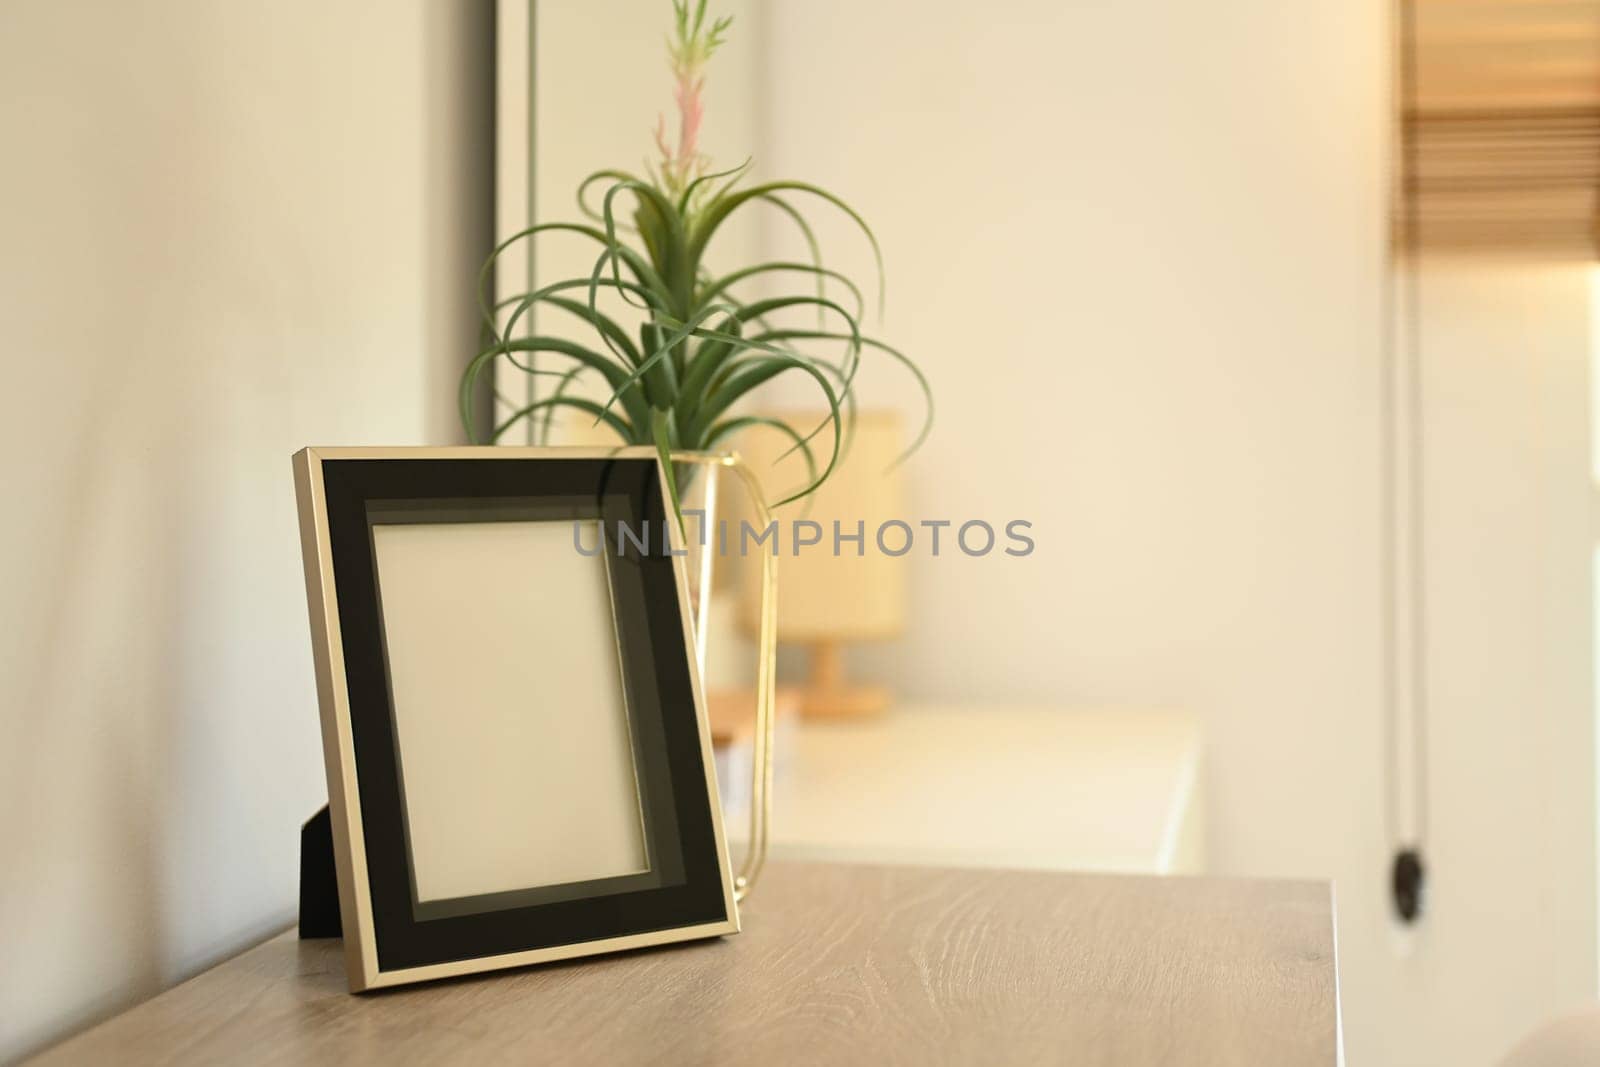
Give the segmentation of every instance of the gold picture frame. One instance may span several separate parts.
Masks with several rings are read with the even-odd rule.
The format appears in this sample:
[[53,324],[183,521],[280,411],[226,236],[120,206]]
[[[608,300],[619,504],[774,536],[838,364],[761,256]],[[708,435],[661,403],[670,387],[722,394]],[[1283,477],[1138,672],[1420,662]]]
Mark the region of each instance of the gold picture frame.
[[[347,975],[352,991],[737,933],[739,914],[716,784],[705,703],[694,659],[682,529],[671,520],[660,463],[651,448],[304,448],[294,462]],[[408,666],[432,656],[423,602],[458,650],[466,614],[438,610],[436,591],[448,587],[454,554],[470,552],[479,567],[483,541],[472,532],[496,522],[497,543],[530,544],[524,526],[569,521],[593,525],[602,548],[615,646],[595,651],[595,662],[618,662],[626,759],[631,759],[635,797],[618,799],[616,784],[592,806],[617,811],[636,801],[644,866],[596,867],[592,878],[546,884],[485,884],[482,893],[447,895],[486,870],[503,880],[519,860],[537,866],[550,851],[496,852],[507,831],[463,824],[461,803],[437,784],[460,770],[465,792],[483,789],[470,768],[433,758],[438,737],[514,720],[525,740],[525,722],[439,700],[452,681],[474,682],[465,663],[434,664],[445,681],[412,684]],[[570,781],[544,812],[507,811],[515,842],[517,818],[553,820],[587,808]],[[464,883],[448,857],[421,859],[425,840],[454,843],[457,836],[475,844]],[[432,545],[412,576],[387,577],[388,543]],[[523,657],[484,654],[469,669],[496,671],[514,661],[527,678]],[[547,576],[582,571],[577,525],[571,561],[552,559]],[[564,705],[530,701],[552,723],[573,723]],[[547,588],[521,569],[513,577],[530,583],[507,602],[519,603]],[[418,830],[418,811],[447,827],[448,833]],[[642,537],[621,532],[625,521],[638,522]],[[491,733],[479,750],[493,753],[498,739]],[[382,589],[394,594],[385,617]]]

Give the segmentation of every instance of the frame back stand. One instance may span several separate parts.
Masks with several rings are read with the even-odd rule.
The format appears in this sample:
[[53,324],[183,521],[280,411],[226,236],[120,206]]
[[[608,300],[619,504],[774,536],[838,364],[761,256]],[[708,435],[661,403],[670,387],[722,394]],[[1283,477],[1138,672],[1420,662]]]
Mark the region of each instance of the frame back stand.
[[301,834],[298,936],[302,939],[335,938],[343,936],[337,887],[329,807],[325,805],[302,825]]
[[[776,552],[763,552],[762,583],[762,608],[758,640],[758,680],[756,696],[756,757],[753,761],[749,852],[735,880],[735,900],[743,900],[758,877],[765,861],[770,814],[775,722],[774,707],[776,679]],[[329,809],[326,804],[301,827],[300,879],[298,938],[305,939],[342,937],[342,929]],[[770,522],[770,512],[758,480],[737,453],[706,453],[676,452],[671,454],[674,462],[729,468],[739,477],[750,497],[762,529]]]

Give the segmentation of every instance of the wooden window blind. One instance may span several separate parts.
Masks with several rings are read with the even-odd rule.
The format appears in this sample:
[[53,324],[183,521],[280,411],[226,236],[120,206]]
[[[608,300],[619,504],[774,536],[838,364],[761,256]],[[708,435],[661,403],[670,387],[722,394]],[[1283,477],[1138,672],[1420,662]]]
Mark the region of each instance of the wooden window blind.
[[1399,64],[1400,154],[1396,234],[1403,248],[1512,251],[1567,257],[1596,258],[1600,189],[1600,0],[1400,0]]

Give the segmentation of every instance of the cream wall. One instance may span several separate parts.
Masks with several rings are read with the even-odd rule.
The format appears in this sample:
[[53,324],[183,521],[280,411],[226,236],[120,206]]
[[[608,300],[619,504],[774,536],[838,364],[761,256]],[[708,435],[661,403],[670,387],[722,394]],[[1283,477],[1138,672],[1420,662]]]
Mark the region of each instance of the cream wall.
[[[1426,483],[1432,703],[1430,817],[1436,876],[1432,920],[1412,943],[1396,946],[1373,936],[1345,941],[1364,953],[1376,981],[1369,1028],[1386,1035],[1402,1024],[1389,1013],[1403,1010],[1453,1063],[1488,1062],[1538,1021],[1596,995],[1595,781],[1589,439],[1592,267],[1435,263],[1426,264],[1422,292],[1429,456]],[[1397,1047],[1394,1062],[1420,1062],[1419,1045]]]
[[294,914],[298,824],[325,799],[289,460],[306,443],[411,443],[455,440],[454,372],[473,336],[468,280],[488,238],[487,73],[474,52],[490,46],[488,5],[363,1],[224,4],[187,0],[126,4],[22,0],[0,5],[0,339],[10,404],[0,427],[0,468],[9,502],[0,551],[0,1003],[0,1060],[7,1060],[187,975],[288,923]]
[[[906,640],[861,660],[916,696],[1188,707],[1203,715],[1208,739],[1210,856],[1219,874],[1332,876],[1337,882],[1343,1001],[1350,1063],[1488,1063],[1541,1018],[1595,992],[1594,757],[1588,650],[1587,270],[1429,265],[1425,291],[1433,729],[1431,914],[1417,935],[1401,935],[1387,917],[1379,701],[1378,353],[1388,25],[1384,2],[1067,4],[1040,0],[908,5],[774,0],[766,22],[767,174],[812,179],[851,200],[874,225],[889,257],[888,337],[924,362],[939,397],[939,424],[907,474],[914,518],[1031,519],[1039,548],[1030,558],[918,557]],[[863,272],[871,263],[846,223],[822,229],[830,261]],[[914,406],[914,391],[890,368],[865,383],[866,396]]]

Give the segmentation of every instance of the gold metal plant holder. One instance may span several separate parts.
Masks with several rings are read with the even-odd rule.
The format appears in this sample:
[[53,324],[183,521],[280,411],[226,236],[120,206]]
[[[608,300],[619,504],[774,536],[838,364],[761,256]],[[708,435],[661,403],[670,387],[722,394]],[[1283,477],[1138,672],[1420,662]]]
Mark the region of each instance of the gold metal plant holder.
[[[761,600],[757,647],[756,724],[753,760],[748,851],[734,880],[734,899],[742,903],[759,877],[766,859],[771,808],[775,722],[777,585],[776,552],[762,551]],[[758,478],[737,453],[675,452],[671,453],[672,462],[714,468],[728,468],[739,477],[748,495],[760,527],[764,529],[773,520]]]

